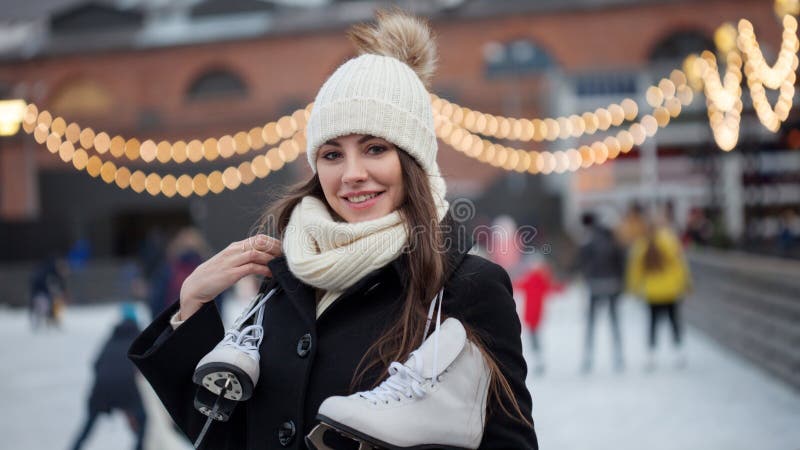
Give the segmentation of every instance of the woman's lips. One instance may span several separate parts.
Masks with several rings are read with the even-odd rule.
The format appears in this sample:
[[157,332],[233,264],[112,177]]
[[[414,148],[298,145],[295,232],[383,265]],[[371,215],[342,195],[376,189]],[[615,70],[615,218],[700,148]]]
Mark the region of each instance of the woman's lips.
[[374,205],[382,196],[385,192],[380,192],[372,198],[360,203],[353,203],[348,198],[344,198],[345,203],[352,209],[360,210],[368,208]]

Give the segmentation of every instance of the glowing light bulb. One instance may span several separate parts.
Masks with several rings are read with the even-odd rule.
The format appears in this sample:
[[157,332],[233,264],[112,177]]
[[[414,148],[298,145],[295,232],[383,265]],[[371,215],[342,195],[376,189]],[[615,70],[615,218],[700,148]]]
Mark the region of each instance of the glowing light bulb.
[[625,115],[625,119],[629,121],[633,120],[637,117],[638,113],[638,106],[634,100],[628,98],[622,101],[620,105],[623,109]]

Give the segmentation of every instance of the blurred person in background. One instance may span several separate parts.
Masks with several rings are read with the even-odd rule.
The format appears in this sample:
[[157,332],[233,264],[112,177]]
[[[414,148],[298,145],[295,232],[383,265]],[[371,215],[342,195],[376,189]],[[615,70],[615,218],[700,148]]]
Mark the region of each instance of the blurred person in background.
[[81,237],[76,240],[70,249],[67,254],[67,259],[69,263],[70,269],[77,272],[83,270],[86,266],[91,256],[91,244],[88,238],[84,237]]
[[132,303],[126,302],[121,305],[121,319],[114,327],[110,336],[103,346],[94,364],[94,382],[87,405],[87,416],[72,447],[73,450],[79,450],[89,435],[100,414],[109,414],[117,410],[123,412],[135,437],[134,449],[141,450],[146,422],[146,413],[135,380],[136,369],[127,358],[127,349],[140,332],[135,308]]
[[118,276],[118,285],[117,289],[119,297],[127,301],[138,302],[143,302],[147,300],[148,296],[148,284],[142,272],[139,262],[134,260],[127,260],[121,265]]
[[682,227],[677,218],[676,215],[674,202],[670,199],[667,199],[664,203],[662,207],[660,212],[661,216],[660,220],[663,222],[663,225],[668,227],[675,231],[680,236]]
[[669,318],[672,327],[676,366],[683,367],[686,363],[685,356],[682,350],[682,325],[679,312],[679,304],[690,288],[690,273],[684,257],[681,242],[672,230],[667,227],[653,224],[649,226],[646,235],[634,243],[630,253],[626,276],[627,289],[632,293],[644,299],[649,306],[650,315],[648,344],[649,352],[645,368],[649,371],[654,369],[656,362],[655,358],[657,327],[660,318],[665,315]]
[[695,245],[704,246],[709,244],[713,235],[713,225],[708,219],[702,208],[693,208],[690,213],[683,238],[684,242],[688,245]]
[[182,228],[170,242],[166,250],[166,257],[154,274],[152,279],[148,301],[151,317],[155,317],[162,311],[173,303],[178,300],[183,282],[206,258],[210,252],[209,247],[201,233],[196,228]]
[[623,289],[623,281],[625,266],[625,254],[611,230],[599,224],[594,214],[587,212],[582,215],[581,221],[584,228],[584,239],[579,249],[577,259],[572,266],[581,274],[586,283],[589,293],[589,303],[588,307],[584,358],[580,369],[584,374],[591,371],[593,364],[594,329],[596,312],[602,303],[608,303],[609,315],[614,347],[613,356],[613,362],[615,370],[620,371],[624,369],[624,362],[621,333],[617,309],[618,299]]
[[[149,450],[184,450],[189,448],[189,442],[177,428],[150,385],[138,373],[135,377],[136,386],[140,396],[147,420],[142,443],[143,448]],[[141,260],[136,261],[129,261],[121,267],[119,282],[119,296],[127,301],[136,304],[147,300],[148,292],[148,284],[141,267]],[[134,320],[134,314],[127,313]]]
[[528,333],[531,346],[534,351],[534,371],[539,374],[545,373],[545,363],[540,338],[539,328],[543,316],[544,304],[550,294],[562,291],[564,286],[556,280],[547,262],[541,254],[535,252],[530,258],[526,258],[528,265],[528,270],[520,275],[513,283],[514,289],[522,292],[523,300],[522,317]]
[[498,216],[492,221],[489,245],[487,249],[491,260],[505,269],[513,279],[519,275],[520,270],[525,270],[521,265],[522,257],[518,240],[518,227],[516,222],[511,216],[503,214]]
[[147,231],[145,236],[139,243],[137,254],[137,258],[141,267],[143,276],[149,285],[152,282],[163,262],[165,255],[166,240],[162,231],[158,228],[152,228]]
[[798,253],[798,243],[800,243],[800,216],[792,209],[785,209],[780,216],[780,225],[777,237],[779,249],[779,255],[783,257],[800,257],[800,253]]
[[34,270],[30,279],[30,315],[33,329],[37,330],[43,325],[53,327],[60,325],[60,319],[67,297],[66,275],[67,271],[66,263],[58,258],[53,254],[44,259]]
[[626,250],[637,240],[645,235],[647,227],[647,221],[644,214],[644,209],[638,202],[632,202],[629,207],[626,213],[614,231],[615,236],[618,242],[623,245]]

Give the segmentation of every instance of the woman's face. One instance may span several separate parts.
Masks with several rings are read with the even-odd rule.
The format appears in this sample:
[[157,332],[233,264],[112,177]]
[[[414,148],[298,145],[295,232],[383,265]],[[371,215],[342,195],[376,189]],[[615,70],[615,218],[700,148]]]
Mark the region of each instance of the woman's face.
[[327,141],[320,148],[317,154],[317,172],[327,202],[336,214],[348,222],[358,222],[380,218],[396,210],[402,201],[404,192],[401,166],[397,148],[386,140],[374,136],[359,134],[352,134]]

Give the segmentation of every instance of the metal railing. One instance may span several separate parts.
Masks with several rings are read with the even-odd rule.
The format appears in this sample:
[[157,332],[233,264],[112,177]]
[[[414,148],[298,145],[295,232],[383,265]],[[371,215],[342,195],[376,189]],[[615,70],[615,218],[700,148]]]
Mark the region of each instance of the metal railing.
[[687,320],[716,340],[770,373],[800,390],[800,262],[737,252],[707,249],[689,252],[689,259],[695,288],[686,303]]

